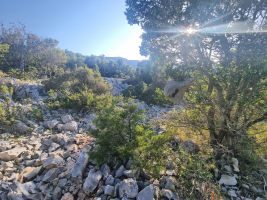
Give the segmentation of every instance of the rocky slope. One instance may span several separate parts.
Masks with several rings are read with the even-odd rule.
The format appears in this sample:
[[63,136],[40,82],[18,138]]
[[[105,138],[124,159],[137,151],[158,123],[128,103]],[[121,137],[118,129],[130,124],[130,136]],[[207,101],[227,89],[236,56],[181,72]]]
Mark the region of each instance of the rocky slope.
[[[129,199],[146,200],[161,199],[174,200],[179,199],[179,184],[176,179],[176,172],[170,167],[167,171],[163,172],[159,179],[155,179],[140,171],[135,169],[130,161],[123,163],[112,168],[106,164],[97,167],[87,154],[94,146],[94,139],[87,134],[88,130],[95,127],[92,122],[95,117],[95,113],[85,113],[87,114],[76,113],[70,110],[49,110],[43,102],[46,97],[42,95],[42,85],[31,83],[19,83],[15,80],[7,80],[9,84],[15,85],[15,92],[19,99],[29,98],[29,100],[16,103],[26,110],[31,107],[36,107],[41,108],[44,112],[44,116],[43,120],[37,122],[32,119],[26,119],[16,122],[14,129],[16,134],[5,133],[0,135],[0,200],[22,200],[26,199],[55,200],[59,199],[64,200],[71,200],[75,199],[82,200],[88,199],[97,200],[101,200],[110,199],[117,200],[121,199],[125,200]],[[237,187],[240,173],[237,159],[233,158],[229,164],[223,166],[217,173],[219,183],[228,195],[229,199],[251,199],[243,197],[239,187]],[[144,103],[137,101],[141,109],[145,110],[148,119],[156,119],[161,117],[172,108],[162,108],[155,106],[149,106]],[[242,184],[243,190],[259,194],[257,200],[263,199],[264,193],[264,189],[256,187],[252,185]],[[185,141],[182,145],[188,151],[196,152],[197,146],[190,141]],[[121,84],[113,79],[111,82],[117,84]],[[159,133],[164,132],[164,130],[159,130]],[[122,86],[116,86],[116,88],[122,88]]]

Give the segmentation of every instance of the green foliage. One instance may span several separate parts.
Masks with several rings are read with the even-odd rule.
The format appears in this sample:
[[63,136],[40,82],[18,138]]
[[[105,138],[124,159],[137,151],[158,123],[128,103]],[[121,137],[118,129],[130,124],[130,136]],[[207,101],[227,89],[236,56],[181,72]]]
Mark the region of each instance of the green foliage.
[[125,90],[123,91],[123,95],[126,97],[133,97],[141,100],[144,101],[149,104],[160,105],[170,105],[173,103],[169,100],[168,100],[166,96],[164,95],[163,90],[157,87],[156,88],[150,85],[149,87],[145,82],[140,82],[136,85],[130,86]]
[[94,150],[89,154],[98,164],[107,163],[115,164],[119,161],[124,161],[130,158],[133,154],[134,149],[136,148],[137,142],[136,138],[137,136],[140,124],[139,124],[142,117],[141,111],[137,109],[137,106],[130,102],[125,102],[120,106],[116,106],[114,103],[112,106],[105,109],[100,112],[95,122],[97,129],[91,133],[96,139],[96,146]]
[[170,158],[171,158],[174,153],[170,147],[169,140],[170,142],[171,138],[169,134],[162,134],[158,135],[153,131],[149,129],[145,129],[144,127],[140,126],[139,126],[137,130],[138,131],[137,138],[137,146],[134,152],[134,158],[135,164],[143,169],[148,173],[156,177],[158,177],[162,171],[166,170],[166,164]]
[[29,114],[30,117],[37,121],[43,121],[44,117],[42,110],[39,108],[35,108],[31,110]]
[[47,102],[50,108],[71,108],[81,110],[92,110],[96,111],[110,105],[112,101],[112,96],[108,93],[109,89],[108,85],[100,75],[99,73],[91,69],[78,68],[77,70],[71,73],[70,72],[62,74],[56,77],[45,82],[45,87],[49,94],[50,98]]

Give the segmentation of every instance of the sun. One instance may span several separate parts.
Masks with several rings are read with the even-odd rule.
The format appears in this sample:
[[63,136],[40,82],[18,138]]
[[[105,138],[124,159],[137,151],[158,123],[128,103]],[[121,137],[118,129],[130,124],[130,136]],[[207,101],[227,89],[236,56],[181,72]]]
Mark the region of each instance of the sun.
[[189,28],[184,31],[189,35],[195,34],[197,31],[198,30],[191,28]]

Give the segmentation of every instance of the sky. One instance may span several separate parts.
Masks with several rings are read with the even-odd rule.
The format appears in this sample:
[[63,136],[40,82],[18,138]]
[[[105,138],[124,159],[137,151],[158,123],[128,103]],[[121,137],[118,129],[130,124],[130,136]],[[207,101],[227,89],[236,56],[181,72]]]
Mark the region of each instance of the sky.
[[130,26],[127,22],[126,17],[124,13],[125,9],[125,0],[0,0],[0,23],[7,25],[11,23],[20,23],[25,25],[27,30],[42,37],[48,37],[59,40],[59,48],[66,49],[86,55],[102,55],[115,57],[116,56],[138,60],[144,59],[139,52],[139,47],[141,44],[141,39],[142,29],[138,26]]

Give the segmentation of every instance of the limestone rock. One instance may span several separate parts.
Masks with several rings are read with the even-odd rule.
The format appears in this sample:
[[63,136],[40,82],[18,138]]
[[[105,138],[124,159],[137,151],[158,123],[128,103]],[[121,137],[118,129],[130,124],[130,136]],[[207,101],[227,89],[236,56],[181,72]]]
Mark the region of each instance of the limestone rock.
[[74,200],[74,198],[72,194],[70,193],[66,193],[62,196],[61,200]]
[[77,132],[78,130],[78,123],[74,121],[70,121],[72,122],[69,122],[65,124],[62,126],[62,130],[66,131]]
[[104,187],[104,194],[111,196],[113,196],[114,192],[114,186],[113,186],[108,185]]
[[106,178],[105,185],[114,185],[114,181],[115,181],[114,177],[111,175],[110,175]]
[[137,198],[137,200],[153,200],[154,198],[154,187],[152,184],[146,187],[138,193]]
[[239,168],[239,163],[237,159],[236,158],[232,158],[232,162],[233,166],[235,172],[239,172],[240,171]]
[[96,169],[91,169],[89,172],[89,173],[83,185],[83,189],[85,193],[89,195],[90,194],[96,189],[102,177],[102,173],[99,171],[94,170]]
[[125,168],[122,164],[117,170],[115,174],[115,177],[118,178],[122,176],[123,176],[123,172],[125,171]]
[[222,184],[227,185],[233,186],[237,184],[237,181],[235,177],[233,176],[231,176],[224,174],[223,173],[219,181],[219,184],[222,185]]
[[167,189],[163,189],[162,191],[161,189],[161,196],[167,198],[169,200],[178,200],[179,199],[176,194],[172,192],[172,191]]
[[85,169],[89,162],[89,157],[88,153],[84,152],[81,152],[78,159],[77,160],[72,170],[71,175],[73,177],[82,177]]
[[61,116],[61,119],[64,124],[69,122],[73,120],[72,116],[70,115],[65,115]]
[[22,153],[27,151],[28,150],[24,147],[16,147],[12,149],[6,151],[0,152],[0,160],[7,161],[13,160],[19,157],[19,155],[23,154]]
[[58,120],[57,120],[53,119],[55,120],[46,121],[45,124],[47,128],[52,129],[59,123]]
[[44,182],[49,182],[55,179],[58,175],[60,171],[58,170],[60,169],[54,168],[53,168],[48,171],[47,172],[44,176],[42,180]]
[[137,183],[134,179],[130,178],[126,179],[124,179],[121,183],[120,181],[119,188],[119,194],[120,198],[126,197],[129,198],[135,198],[137,196],[138,192],[138,187]]
[[63,164],[64,163],[64,159],[59,156],[53,156],[53,157],[51,156],[44,160],[43,165],[44,168],[47,169],[55,168]]
[[17,121],[14,126],[14,131],[19,134],[25,134],[29,132],[30,132],[31,128],[30,130],[30,127],[29,127],[24,123],[20,121]]
[[30,181],[36,177],[40,172],[42,168],[42,166],[38,167],[28,167],[24,168],[20,175],[20,180],[21,182]]
[[103,164],[100,169],[100,170],[102,173],[104,179],[105,179],[109,176],[110,172],[110,169],[108,165],[107,164]]

